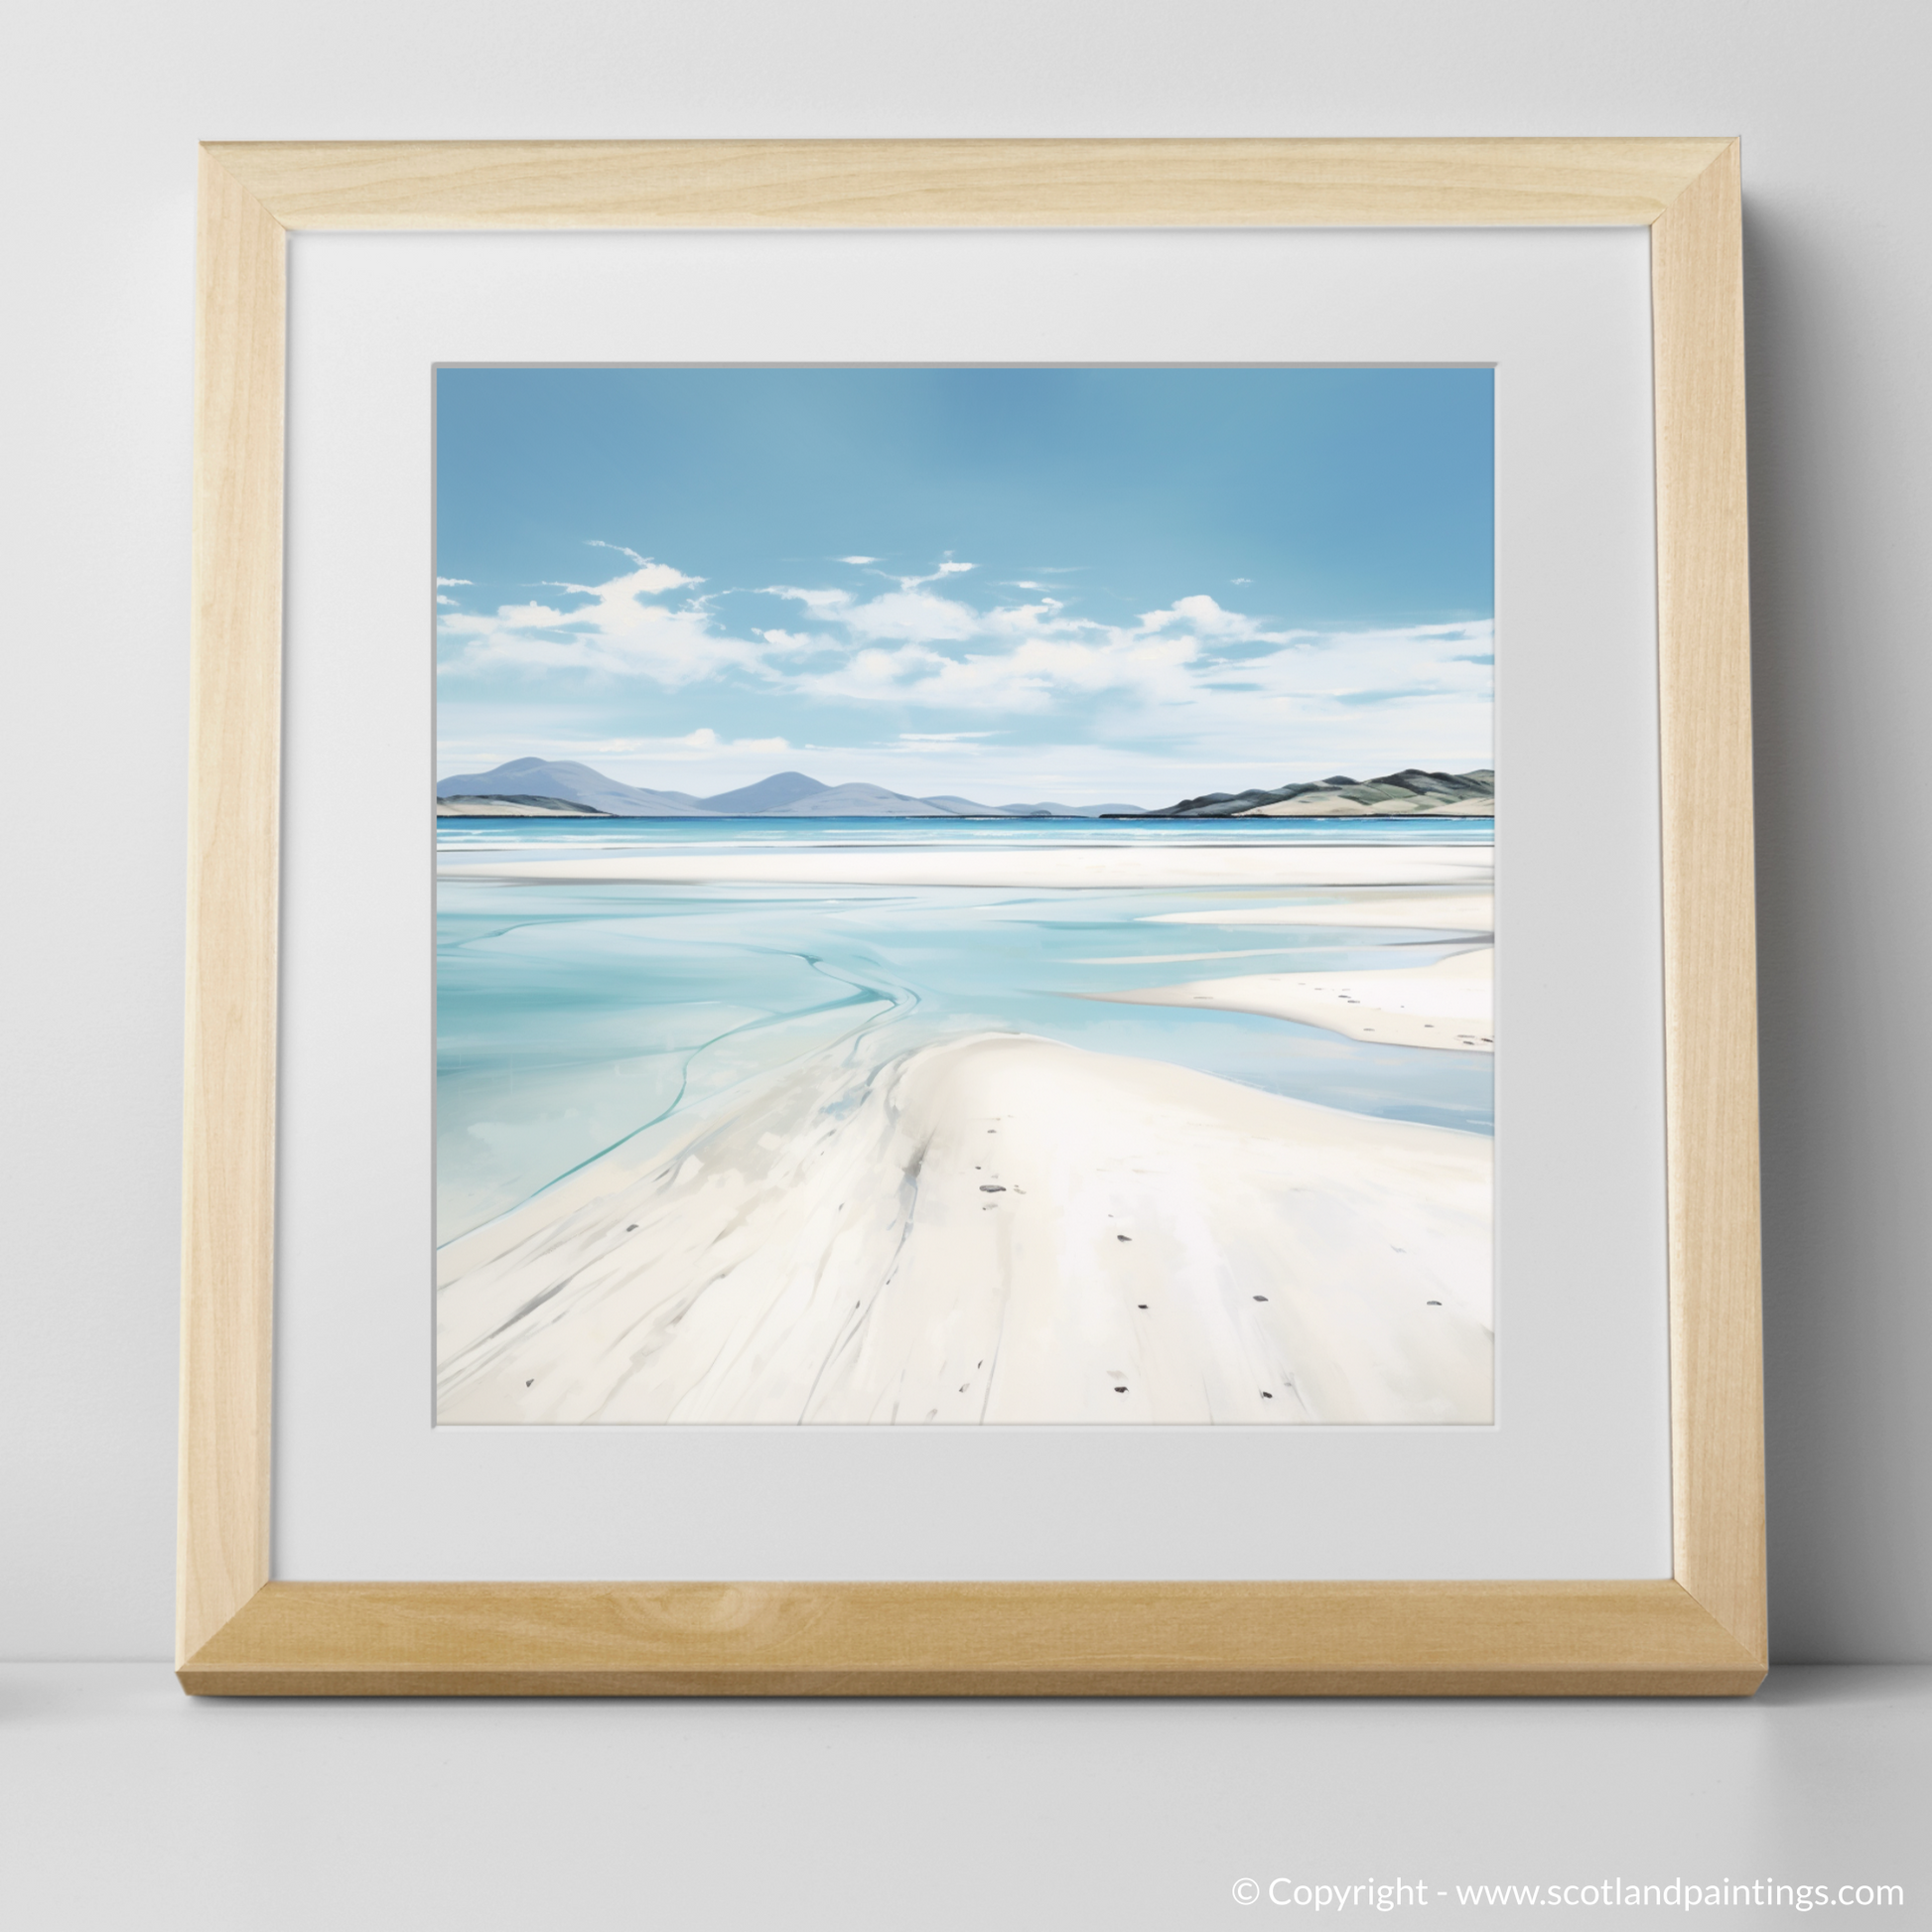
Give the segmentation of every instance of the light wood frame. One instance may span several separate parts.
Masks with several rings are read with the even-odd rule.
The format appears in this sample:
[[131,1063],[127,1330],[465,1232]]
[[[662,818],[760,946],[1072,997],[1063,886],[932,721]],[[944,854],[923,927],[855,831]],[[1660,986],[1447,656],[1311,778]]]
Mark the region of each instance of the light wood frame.
[[[210,144],[201,149],[178,1676],[204,1694],[1749,1694],[1765,1674],[1753,926],[1738,148],[1725,139],[310,143]],[[275,1099],[285,231],[307,229],[1348,225],[1648,225],[1651,234],[1660,646],[1674,1575],[1670,1581],[1582,1583],[787,1584],[295,1584],[270,1581],[270,1431]]]

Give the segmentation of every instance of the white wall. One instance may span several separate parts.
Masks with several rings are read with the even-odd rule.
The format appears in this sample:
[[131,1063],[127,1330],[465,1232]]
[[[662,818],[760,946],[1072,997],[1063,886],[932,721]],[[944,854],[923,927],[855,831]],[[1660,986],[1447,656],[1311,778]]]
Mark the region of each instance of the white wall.
[[1932,17],[1908,0],[859,0],[434,5],[433,0],[181,0],[42,5],[10,20],[5,140],[9,260],[0,480],[8,666],[5,1021],[13,1045],[0,1119],[6,1349],[0,1356],[0,1543],[14,1587],[0,1594],[0,1656],[162,1656],[170,1646],[194,141],[201,138],[851,135],[1741,133],[1745,143],[1758,674],[1774,1642],[1782,1659],[1932,1659],[1932,1407],[1922,1394],[1932,1321],[1922,1231],[1932,1065],[1908,1004],[1929,952],[1919,739],[1932,708],[1924,608],[1932,375],[1924,98]]

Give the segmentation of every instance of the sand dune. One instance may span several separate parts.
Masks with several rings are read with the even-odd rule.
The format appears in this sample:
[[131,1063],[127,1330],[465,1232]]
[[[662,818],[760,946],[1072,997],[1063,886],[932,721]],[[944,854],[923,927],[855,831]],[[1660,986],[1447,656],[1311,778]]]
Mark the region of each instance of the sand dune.
[[1276,974],[1242,975],[1123,992],[1081,996],[1118,1003],[1214,1009],[1256,1013],[1315,1026],[1368,1042],[1493,1052],[1492,948],[1484,947],[1456,954],[1426,967],[1333,974]]
[[982,1035],[940,1041],[870,1065],[823,1055],[597,1165],[446,1250],[439,1300],[439,1419],[446,1423],[1484,1423],[1491,1417],[1490,1142],[1478,1136],[1319,1109],[1171,1065],[1090,1053],[1024,1035]]
[[1486,892],[1451,891],[1423,894],[1370,890],[1314,899],[1299,899],[1278,904],[1153,914],[1148,922],[1229,925],[1309,925],[1371,928],[1404,928],[1490,933],[1494,928],[1494,897]]
[[1222,843],[1036,846],[873,846],[844,850],[808,849],[620,852],[592,858],[445,865],[439,875],[447,879],[524,882],[698,884],[728,882],[849,885],[1166,889],[1214,886],[1487,888],[1493,865],[1490,845],[1261,845],[1237,838]]

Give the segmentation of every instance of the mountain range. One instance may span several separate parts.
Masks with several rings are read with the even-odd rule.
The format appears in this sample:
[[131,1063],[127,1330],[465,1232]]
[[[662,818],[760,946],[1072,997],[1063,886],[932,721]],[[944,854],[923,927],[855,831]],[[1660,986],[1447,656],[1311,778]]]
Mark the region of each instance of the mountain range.
[[1210,792],[1154,810],[1124,803],[1076,807],[1054,802],[986,805],[955,795],[913,797],[868,783],[829,785],[796,771],[779,772],[753,784],[707,797],[628,785],[580,762],[527,758],[511,760],[486,772],[451,775],[437,782],[438,816],[609,816],[634,818],[757,816],[812,817],[1224,818],[1234,817],[1493,816],[1494,773],[1488,768],[1457,774],[1412,767],[1361,782],[1345,775],[1232,793]]
[[1209,792],[1163,809],[1122,814],[1104,807],[1101,815],[1170,818],[1395,816],[1440,816],[1490,817],[1494,809],[1494,771],[1488,767],[1458,774],[1410,768],[1361,782],[1344,775],[1286,785],[1273,790],[1253,788],[1234,794]]
[[[1051,802],[987,805],[957,796],[913,797],[867,783],[829,785],[796,771],[780,772],[751,785],[707,797],[638,787],[613,779],[578,761],[517,759],[485,772],[454,775],[438,780],[438,815],[556,816],[574,806],[585,815],[655,818],[728,816],[1062,817],[1138,816],[1144,808],[1129,804],[1074,806]],[[452,803],[456,801],[488,808],[475,813],[452,811]]]

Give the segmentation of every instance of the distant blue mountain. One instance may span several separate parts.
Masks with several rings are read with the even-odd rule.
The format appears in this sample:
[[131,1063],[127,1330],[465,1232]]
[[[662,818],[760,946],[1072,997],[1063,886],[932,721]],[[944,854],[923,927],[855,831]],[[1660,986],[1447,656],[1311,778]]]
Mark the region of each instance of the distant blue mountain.
[[1082,817],[1137,814],[1142,808],[1130,805],[1016,804],[989,806],[958,796],[913,797],[866,782],[831,786],[798,771],[784,771],[746,786],[702,799],[687,793],[647,789],[613,779],[578,761],[531,758],[516,759],[484,772],[450,775],[437,782],[438,799],[560,800],[617,817],[836,816],[940,818],[956,816]]
[[746,786],[698,801],[710,812],[732,815],[761,815],[779,810],[833,788],[800,772],[786,771]]
[[1144,809],[1135,805],[1111,803],[1077,807],[1055,802],[1043,802],[1035,804],[1015,803],[992,808],[1004,815],[1032,817],[1068,817],[1095,818],[1105,816],[1142,814]]
[[437,782],[438,797],[539,795],[563,799],[619,816],[669,817],[716,815],[688,793],[650,791],[612,779],[579,761],[518,759],[482,773],[452,775]]
[[932,795],[921,802],[961,815],[1037,816],[1051,816],[1043,808],[1011,805],[987,806],[962,797],[946,795]]
[[868,783],[853,783],[822,789],[791,804],[777,808],[763,815],[810,817],[851,816],[907,817],[951,817],[959,814],[945,805],[907,796]]

